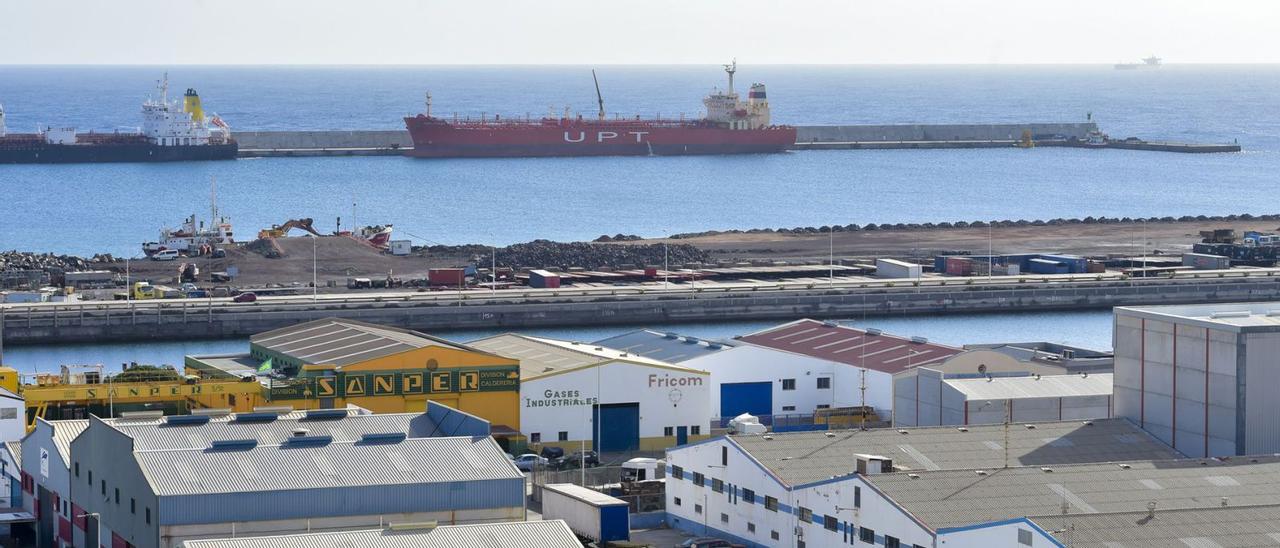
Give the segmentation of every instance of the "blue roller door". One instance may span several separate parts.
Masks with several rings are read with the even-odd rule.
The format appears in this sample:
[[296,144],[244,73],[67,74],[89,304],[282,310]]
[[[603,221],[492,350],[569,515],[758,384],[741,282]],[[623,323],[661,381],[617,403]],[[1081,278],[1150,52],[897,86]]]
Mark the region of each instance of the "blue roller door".
[[767,416],[772,414],[772,382],[764,382],[738,383],[727,383],[721,384],[720,393],[720,416],[724,421],[744,413],[749,413],[756,416]]
[[599,452],[635,451],[639,449],[639,403],[627,403],[625,404],[609,404],[596,406],[594,412],[594,418],[598,427],[593,434],[593,444]]

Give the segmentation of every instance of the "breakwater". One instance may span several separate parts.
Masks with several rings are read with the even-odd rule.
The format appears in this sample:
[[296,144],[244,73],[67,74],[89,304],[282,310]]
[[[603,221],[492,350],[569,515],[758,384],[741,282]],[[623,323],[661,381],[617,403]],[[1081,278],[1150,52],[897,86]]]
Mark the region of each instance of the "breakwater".
[[[1083,146],[1089,132],[1098,130],[1097,123],[1079,123],[975,124],[940,124],[798,126],[796,149],[968,148],[1004,148],[1020,143],[1026,133],[1043,146]],[[406,130],[343,130],[339,131],[253,131],[236,133],[241,157],[276,157],[400,155],[414,146]],[[1116,141],[1104,147],[1179,152],[1212,152],[1239,151],[1238,145],[1205,145],[1140,141],[1134,142]]]
[[327,317],[342,317],[421,330],[499,328],[516,330],[534,327],[765,320],[896,315],[1096,309],[1127,305],[1265,301],[1280,299],[1280,279],[1272,269],[1228,274],[1198,273],[1197,277],[1141,280],[1099,279],[1092,276],[1023,278],[1010,280],[890,280],[867,283],[788,283],[700,288],[685,283],[661,289],[589,289],[529,290],[370,294],[312,297],[265,298],[247,305],[220,299],[0,306],[0,320],[5,344],[43,344],[243,337],[296,323]]

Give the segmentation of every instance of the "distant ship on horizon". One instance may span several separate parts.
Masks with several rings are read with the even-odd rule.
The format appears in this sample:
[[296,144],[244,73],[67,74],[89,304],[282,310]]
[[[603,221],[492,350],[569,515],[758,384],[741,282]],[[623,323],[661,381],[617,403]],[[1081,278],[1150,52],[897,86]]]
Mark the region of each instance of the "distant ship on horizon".
[[1154,69],[1162,66],[1162,59],[1153,55],[1146,58],[1142,59],[1142,63],[1120,63],[1113,65],[1116,70]]

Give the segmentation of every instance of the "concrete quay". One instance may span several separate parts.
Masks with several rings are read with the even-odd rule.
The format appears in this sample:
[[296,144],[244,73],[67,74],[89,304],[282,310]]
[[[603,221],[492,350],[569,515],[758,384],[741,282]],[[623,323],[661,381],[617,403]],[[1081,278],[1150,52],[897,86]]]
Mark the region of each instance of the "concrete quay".
[[1280,269],[1267,269],[1229,275],[1211,273],[1202,278],[1125,279],[1075,275],[1044,276],[1033,279],[889,280],[869,283],[819,281],[722,285],[703,288],[684,284],[643,288],[474,291],[414,293],[369,293],[259,298],[257,303],[234,303],[227,299],[179,299],[162,301],[49,303],[0,306],[4,343],[13,345],[241,337],[322,317],[341,317],[428,331],[481,328],[527,329],[532,327],[792,319],[803,317],[826,318],[896,315],[1094,309],[1125,305],[1206,303],[1280,300]]

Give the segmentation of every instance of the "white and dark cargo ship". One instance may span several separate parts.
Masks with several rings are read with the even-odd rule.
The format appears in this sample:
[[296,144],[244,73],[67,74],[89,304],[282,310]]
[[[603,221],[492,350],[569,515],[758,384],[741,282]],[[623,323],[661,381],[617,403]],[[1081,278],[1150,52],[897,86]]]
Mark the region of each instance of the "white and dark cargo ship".
[[216,115],[206,117],[195,89],[187,89],[182,100],[169,101],[167,76],[158,84],[159,97],[149,99],[142,104],[143,126],[135,130],[107,132],[79,132],[73,127],[40,126],[35,133],[10,133],[6,131],[4,110],[0,106],[0,163],[155,162],[234,159],[238,152],[238,145],[231,135],[229,126]]

